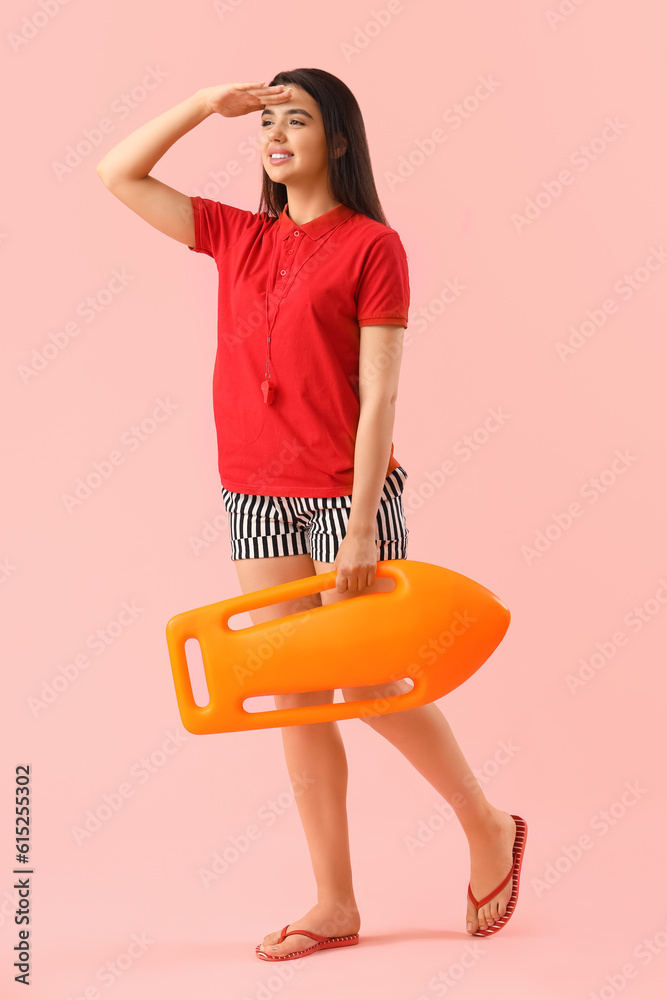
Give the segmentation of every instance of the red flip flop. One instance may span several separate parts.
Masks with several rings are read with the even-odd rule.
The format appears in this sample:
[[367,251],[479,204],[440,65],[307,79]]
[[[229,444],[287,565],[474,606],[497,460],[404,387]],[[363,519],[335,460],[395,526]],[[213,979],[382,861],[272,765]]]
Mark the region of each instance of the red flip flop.
[[505,926],[514,911],[518,897],[519,881],[521,868],[527,835],[527,826],[526,821],[517,815],[511,814],[516,824],[516,834],[513,849],[513,864],[507,876],[495,889],[478,902],[473,895],[469,883],[468,888],[468,895],[477,910],[500,892],[512,877],[512,892],[504,915],[500,917],[489,927],[485,929],[480,928],[471,935],[485,937],[496,933]]
[[359,933],[338,937],[324,937],[313,932],[298,929],[287,931],[288,924],[282,929],[280,937],[277,943],[281,943],[290,935],[305,935],[318,942],[310,947],[297,952],[272,956],[260,951],[260,945],[255,946],[257,957],[265,961],[280,961],[294,959],[322,950],[359,944]]

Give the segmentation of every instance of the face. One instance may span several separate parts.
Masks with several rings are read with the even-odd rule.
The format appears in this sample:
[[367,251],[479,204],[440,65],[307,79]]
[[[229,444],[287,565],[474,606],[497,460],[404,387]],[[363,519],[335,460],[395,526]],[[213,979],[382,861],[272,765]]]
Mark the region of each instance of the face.
[[[307,92],[295,85],[288,84],[292,91],[290,99],[280,104],[265,107],[260,119],[260,140],[263,165],[271,180],[288,185],[297,184],[301,181],[316,182],[321,180],[326,184],[328,169],[328,156],[323,123],[317,104]],[[269,149],[279,149],[291,155],[286,159],[271,160]]]

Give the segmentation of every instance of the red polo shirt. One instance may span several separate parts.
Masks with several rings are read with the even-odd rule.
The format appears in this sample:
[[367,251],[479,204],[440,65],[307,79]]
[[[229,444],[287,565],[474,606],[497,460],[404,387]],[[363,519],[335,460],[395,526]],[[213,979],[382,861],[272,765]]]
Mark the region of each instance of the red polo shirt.
[[[406,252],[396,231],[342,204],[301,226],[290,221],[287,205],[278,218],[192,195],[196,246],[188,248],[213,257],[218,269],[218,344],[213,376],[213,397],[221,484],[229,490],[262,495],[329,497],[352,494],[355,444],[359,413],[359,355],[361,326],[386,324],[408,326],[409,280]],[[265,375],[267,344],[267,310],[270,328],[270,381],[275,388],[273,404],[266,404],[260,387]],[[387,475],[398,466],[392,446]]]

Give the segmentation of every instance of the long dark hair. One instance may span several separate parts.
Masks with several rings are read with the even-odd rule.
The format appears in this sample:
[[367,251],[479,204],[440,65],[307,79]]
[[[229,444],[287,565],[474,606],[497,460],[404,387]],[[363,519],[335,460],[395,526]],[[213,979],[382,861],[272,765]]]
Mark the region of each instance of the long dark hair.
[[[388,222],[381,207],[373,175],[365,127],[358,102],[346,84],[334,75],[318,68],[300,68],[277,73],[270,82],[270,86],[278,84],[293,84],[303,89],[315,100],[321,113],[329,158],[328,173],[329,188],[335,200],[387,226]],[[269,215],[279,216],[287,203],[287,186],[272,180],[263,167],[263,176],[259,212],[267,211]],[[337,158],[334,153],[336,132],[343,135],[347,141],[347,150]]]

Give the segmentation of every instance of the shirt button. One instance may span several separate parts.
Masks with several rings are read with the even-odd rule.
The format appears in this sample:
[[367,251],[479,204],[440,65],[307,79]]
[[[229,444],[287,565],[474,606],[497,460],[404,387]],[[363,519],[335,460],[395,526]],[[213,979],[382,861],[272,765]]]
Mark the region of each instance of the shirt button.
[[283,268],[280,272],[281,275],[285,275],[286,274],[286,270],[284,269]]
[[293,254],[294,252],[294,250],[292,249],[290,249],[286,252],[289,254]]
[[300,235],[299,231],[295,231],[294,234],[294,236],[298,237]]

